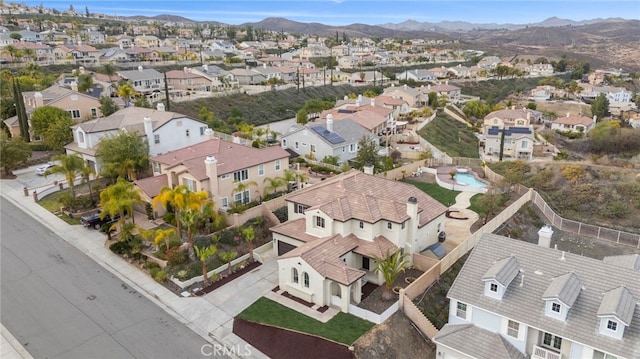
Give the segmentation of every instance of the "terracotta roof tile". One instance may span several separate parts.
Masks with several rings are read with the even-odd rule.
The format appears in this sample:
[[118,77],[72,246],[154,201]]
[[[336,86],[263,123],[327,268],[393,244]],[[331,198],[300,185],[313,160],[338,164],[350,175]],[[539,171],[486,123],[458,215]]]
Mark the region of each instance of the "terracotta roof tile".
[[139,187],[143,192],[151,198],[155,197],[159,194],[161,189],[165,186],[168,186],[168,179],[166,173],[161,175],[149,177],[135,181],[135,185]]

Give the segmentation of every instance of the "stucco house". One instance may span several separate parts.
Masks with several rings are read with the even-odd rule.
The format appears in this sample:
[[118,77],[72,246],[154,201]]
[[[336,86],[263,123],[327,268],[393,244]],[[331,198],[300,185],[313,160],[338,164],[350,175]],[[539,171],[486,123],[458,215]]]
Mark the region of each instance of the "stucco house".
[[210,92],[212,87],[212,82],[206,77],[197,72],[192,71],[190,68],[185,67],[183,70],[171,70],[166,72],[167,85],[174,92],[179,91],[183,92],[190,91],[203,91]]
[[363,285],[367,282],[383,284],[382,275],[374,271],[375,265],[374,258],[383,258],[399,249],[408,254],[419,253],[438,241],[438,233],[444,230],[446,207],[413,186],[399,182],[372,175],[372,168],[368,168],[366,173],[353,170],[296,192],[286,198],[288,209],[288,221],[271,228],[278,256],[279,287],[292,295],[311,303],[321,306],[339,302],[342,312],[348,312],[349,305],[360,303]]
[[420,86],[419,90],[423,95],[423,100],[427,98],[429,93],[434,92],[439,96],[446,96],[450,102],[456,103],[460,100],[461,90],[459,87],[448,84],[448,81],[434,85]]
[[[263,197],[266,186],[265,178],[282,177],[285,169],[289,168],[289,153],[280,147],[276,146],[257,148],[223,140],[215,136],[211,129],[207,129],[204,136],[205,140],[197,144],[184,147],[149,158],[153,168],[154,176],[136,181],[136,185],[141,189],[144,198],[150,202],[159,194],[161,187],[166,186],[172,188],[178,185],[184,185],[193,191],[208,191],[217,208],[227,210],[235,203],[245,204]],[[240,192],[235,191],[239,182],[255,182],[255,186],[251,186]],[[165,214],[166,209],[155,207],[154,212],[156,216]]]
[[205,135],[206,123],[175,112],[164,111],[164,106],[161,102],[156,109],[129,107],[120,110],[109,116],[87,121],[71,127],[74,138],[73,142],[65,146],[66,154],[79,153],[98,174],[100,170],[99,159],[96,155],[97,146],[101,139],[110,136],[116,136],[120,131],[135,132],[144,137],[149,145],[149,155],[154,156],[201,142],[207,139]]
[[586,133],[595,127],[597,117],[595,115],[591,118],[584,116],[573,115],[573,117],[569,112],[565,117],[561,117],[552,122],[551,127],[552,130],[568,131],[572,131],[577,132]]
[[406,101],[408,107],[415,108],[421,106],[421,96],[420,92],[413,88],[406,85],[396,87],[393,83],[390,87],[385,88],[384,95],[389,96],[400,99]]
[[351,119],[346,119],[339,121],[333,121],[333,116],[329,114],[325,121],[311,122],[304,126],[297,126],[291,129],[281,137],[281,144],[282,148],[291,150],[302,156],[312,155],[316,160],[321,161],[327,156],[334,156],[339,158],[339,163],[345,163],[353,158],[357,155],[358,147],[358,143],[363,137],[370,136],[370,132]]
[[485,139],[484,148],[484,154],[493,155],[499,154],[502,140],[502,133],[504,130],[504,138],[503,151],[504,155],[512,158],[529,159],[533,159],[533,146],[535,142],[535,137],[532,122],[538,121],[541,117],[541,113],[528,109],[505,109],[491,112],[484,118],[483,127],[483,134]]
[[[438,358],[495,358],[568,359],[578,358],[601,359],[609,358],[628,359],[640,357],[640,312],[637,308],[640,294],[640,262],[632,256],[618,256],[600,260],[549,248],[542,240],[537,245],[492,234],[484,234],[469,256],[447,295],[450,301],[448,322],[433,339],[437,346]],[[548,226],[542,230],[552,231]]]
[[148,96],[152,96],[162,92],[164,95],[164,78],[163,74],[154,69],[148,68],[147,70],[140,65],[137,70],[132,70],[118,71],[117,74],[123,79],[130,82],[132,87],[139,93]]

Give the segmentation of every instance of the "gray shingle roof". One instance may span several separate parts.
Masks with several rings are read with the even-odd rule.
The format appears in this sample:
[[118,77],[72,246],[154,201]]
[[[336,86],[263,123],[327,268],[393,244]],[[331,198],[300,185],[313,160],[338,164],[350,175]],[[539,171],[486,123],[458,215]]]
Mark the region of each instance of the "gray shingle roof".
[[634,311],[638,301],[627,288],[621,286],[605,293],[602,298],[602,300],[597,313],[598,316],[614,316],[628,326],[632,320]]
[[626,268],[632,269],[640,272],[640,254],[631,254],[629,255],[624,255],[608,256],[603,258],[603,261],[606,263],[615,265]]
[[[640,310],[635,310],[621,340],[598,334],[600,320],[597,313],[603,299],[603,294],[624,285],[635,298],[640,298],[640,272],[607,264],[602,261],[569,253],[564,255],[559,251],[492,234],[485,234],[473,250],[448,293],[449,297],[549,333],[589,346],[616,356],[628,358],[640,358]],[[542,298],[552,279],[573,271],[580,278],[585,289],[581,291],[573,306],[568,312],[565,322],[545,316],[545,303]],[[513,285],[507,289],[502,300],[496,300],[484,295],[484,284],[481,279],[495,261],[512,255],[516,257],[524,272],[518,275],[525,275],[523,286]]]
[[551,283],[543,295],[543,299],[557,299],[570,308],[572,307],[582,288],[582,283],[579,278],[575,273],[571,272],[560,276],[553,279]]
[[478,359],[525,359],[526,357],[516,348],[499,334],[483,329],[471,324],[457,324],[455,325],[445,325],[434,338],[435,342],[454,349],[472,357]]
[[483,281],[488,280],[495,280],[503,286],[508,287],[512,280],[516,277],[520,270],[520,266],[517,260],[512,256],[510,256],[499,261],[493,264],[485,274],[482,278]]

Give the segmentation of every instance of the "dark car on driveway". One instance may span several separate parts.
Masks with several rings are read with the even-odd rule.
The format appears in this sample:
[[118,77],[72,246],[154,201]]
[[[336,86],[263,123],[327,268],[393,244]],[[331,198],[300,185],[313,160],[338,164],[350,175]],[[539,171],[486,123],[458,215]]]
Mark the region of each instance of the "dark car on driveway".
[[100,211],[98,212],[81,217],[81,224],[85,227],[97,229],[101,229],[105,224],[112,224],[118,220],[119,216],[112,218],[108,215],[105,215],[104,218],[100,218]]

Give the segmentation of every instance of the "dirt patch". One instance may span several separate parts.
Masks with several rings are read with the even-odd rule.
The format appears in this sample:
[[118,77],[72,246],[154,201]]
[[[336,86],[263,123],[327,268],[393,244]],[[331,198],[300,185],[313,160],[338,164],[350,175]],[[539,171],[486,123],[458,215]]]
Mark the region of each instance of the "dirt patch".
[[[397,301],[398,297],[396,294],[393,300],[383,300],[382,295],[385,289],[385,285],[382,285],[377,288],[359,304],[358,307],[368,310],[377,314],[381,314]],[[412,277],[417,278],[421,276],[423,272],[416,269],[409,269],[400,275],[395,280],[392,287],[400,287],[404,288],[408,285],[406,278]]]
[[413,358],[436,359],[436,346],[428,339],[423,337],[410,321],[403,313],[399,311],[394,314],[384,322],[374,327],[368,332],[358,339],[354,344],[354,350],[355,358],[371,359],[402,358]]

